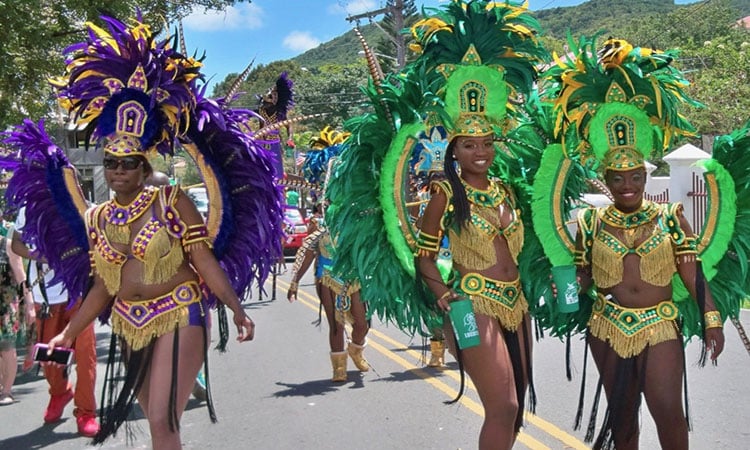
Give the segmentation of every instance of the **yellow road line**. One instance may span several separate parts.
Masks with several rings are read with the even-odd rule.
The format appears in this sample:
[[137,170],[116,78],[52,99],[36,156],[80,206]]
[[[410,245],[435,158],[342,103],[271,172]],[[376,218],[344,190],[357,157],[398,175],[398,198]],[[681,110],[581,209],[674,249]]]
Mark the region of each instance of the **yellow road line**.
[[[371,328],[368,334],[386,342],[393,346],[393,349],[389,349],[374,341],[368,339],[368,345],[395,362],[426,381],[431,385],[446,394],[451,398],[455,398],[457,391],[427,372],[394,353],[393,350],[398,350],[413,357],[418,361],[422,360],[422,354],[407,347],[402,343],[386,335],[378,330]],[[587,450],[591,448],[575,437],[567,433],[555,425],[531,413],[525,412],[525,419],[536,427],[562,442],[569,448],[580,450]],[[298,301],[317,312],[319,301],[317,297],[301,289],[298,293]],[[519,435],[518,440],[532,449],[548,449],[550,448],[522,431]],[[478,415],[483,417],[483,409],[480,404],[466,396],[462,396],[459,402]],[[456,371],[448,370],[441,370],[441,373],[450,377],[460,383],[460,376]],[[277,283],[281,284],[283,288],[287,289],[290,285],[283,280],[277,279]],[[466,382],[467,389],[475,390],[471,382],[467,377]],[[301,293],[305,297],[301,299]]]
[[[524,418],[530,423],[541,429],[550,435],[561,441],[570,447],[579,450],[588,450],[590,447],[576,438],[555,425],[545,420],[534,414],[527,411]],[[375,335],[379,338],[390,343],[395,349],[410,354],[420,361],[422,357],[420,353],[407,347],[402,343],[374,329],[370,329],[368,334]],[[458,382],[460,381],[460,375],[455,371],[451,370],[447,370],[442,372]],[[475,389],[471,381],[467,379],[467,388]]]

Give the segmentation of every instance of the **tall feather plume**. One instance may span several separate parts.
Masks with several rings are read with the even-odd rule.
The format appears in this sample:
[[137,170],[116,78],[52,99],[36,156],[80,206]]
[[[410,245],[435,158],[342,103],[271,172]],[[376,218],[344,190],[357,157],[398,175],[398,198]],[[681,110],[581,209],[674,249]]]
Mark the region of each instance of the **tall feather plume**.
[[375,85],[379,88],[381,83],[384,78],[384,74],[380,65],[377,59],[361,33],[358,27],[354,27],[354,31],[362,46],[371,76]]
[[292,118],[284,120],[271,124],[256,131],[253,135],[254,139],[262,139],[266,137],[269,133],[273,131],[278,130],[289,125],[314,118],[321,117],[325,115],[325,113],[314,113],[316,114],[311,114]]
[[180,45],[180,50],[183,55],[187,55],[187,48],[185,38],[184,39],[185,34],[184,32],[182,20],[180,19],[178,22],[179,41]]
[[284,187],[296,189],[303,189],[309,191],[317,191],[321,190],[322,186],[317,183],[313,183],[306,180],[298,176],[292,175],[286,175],[288,176],[277,181],[277,184]]
[[[361,33],[357,27],[355,27],[354,31],[360,42],[363,48],[364,54],[367,62],[371,77],[377,93],[381,95],[383,94],[382,83],[385,77],[381,67],[377,59]],[[389,123],[393,126],[394,123],[392,114],[386,103],[381,100]]]
[[249,74],[254,64],[255,58],[253,58],[243,71],[235,80],[232,84],[225,97],[226,99],[226,106],[228,107],[235,98],[239,90],[240,86],[245,80]]

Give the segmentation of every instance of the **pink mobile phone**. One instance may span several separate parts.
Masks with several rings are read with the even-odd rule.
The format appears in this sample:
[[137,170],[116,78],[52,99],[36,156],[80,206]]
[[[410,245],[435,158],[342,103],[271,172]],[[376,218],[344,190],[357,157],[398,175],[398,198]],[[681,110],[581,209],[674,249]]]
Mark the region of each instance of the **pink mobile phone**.
[[33,360],[41,362],[52,362],[63,365],[70,365],[72,362],[74,350],[69,348],[57,347],[53,350],[52,354],[48,356],[48,345],[41,343],[34,344],[33,353]]

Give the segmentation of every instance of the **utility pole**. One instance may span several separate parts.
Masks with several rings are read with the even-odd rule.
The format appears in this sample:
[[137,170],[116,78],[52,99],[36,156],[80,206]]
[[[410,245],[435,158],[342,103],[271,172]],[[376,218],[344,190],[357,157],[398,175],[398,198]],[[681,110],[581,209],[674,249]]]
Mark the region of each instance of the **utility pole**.
[[369,19],[372,23],[385,33],[388,38],[394,45],[396,49],[396,56],[397,68],[400,69],[404,67],[406,62],[406,42],[404,38],[401,34],[392,35],[380,25],[377,21],[373,21],[374,18],[383,14],[390,13],[393,18],[396,31],[404,28],[404,18],[403,13],[404,5],[403,0],[395,0],[392,4],[380,9],[365,12],[360,14],[347,16],[346,20],[350,22],[357,22],[361,19],[365,18]]

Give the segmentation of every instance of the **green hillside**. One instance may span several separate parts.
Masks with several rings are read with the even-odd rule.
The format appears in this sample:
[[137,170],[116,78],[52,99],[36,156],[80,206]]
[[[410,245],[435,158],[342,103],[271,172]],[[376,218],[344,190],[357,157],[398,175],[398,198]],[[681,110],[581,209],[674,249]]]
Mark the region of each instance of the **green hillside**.
[[558,38],[564,38],[569,30],[574,36],[582,33],[591,34],[603,28],[609,28],[644,17],[668,13],[679,7],[675,5],[673,0],[630,0],[626,1],[610,0],[591,0],[576,6],[552,8],[536,11],[535,15],[541,24],[546,36]]
[[[328,64],[350,64],[361,58],[357,53],[363,49],[353,30],[350,30],[344,34],[320,45],[290,60],[302,67],[317,67]],[[373,45],[379,40],[385,37],[384,33],[373,24],[369,24],[359,28],[368,45]]]

